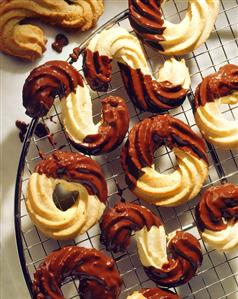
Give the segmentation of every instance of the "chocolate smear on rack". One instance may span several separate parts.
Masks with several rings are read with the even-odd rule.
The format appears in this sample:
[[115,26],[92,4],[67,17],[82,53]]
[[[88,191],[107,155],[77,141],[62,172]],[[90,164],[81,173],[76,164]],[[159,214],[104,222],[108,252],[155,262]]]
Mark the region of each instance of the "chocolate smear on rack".
[[25,123],[25,122],[20,120],[16,120],[15,124],[16,126],[19,130],[19,138],[21,142],[23,142],[25,137],[26,131],[27,133],[27,129],[29,125],[30,124]]
[[56,35],[55,40],[52,44],[52,49],[54,49],[57,53],[61,53],[63,48],[64,47],[68,45],[69,44],[69,40],[68,39],[64,34],[60,33]]
[[[53,137],[53,135],[48,127],[45,123],[39,122],[36,127],[35,130],[34,134],[39,138],[42,138],[47,137],[51,145],[53,146],[57,144],[54,140]],[[15,124],[16,126],[19,130],[19,138],[21,142],[23,142],[28,128],[29,124],[25,123],[25,122],[20,120],[16,120]]]

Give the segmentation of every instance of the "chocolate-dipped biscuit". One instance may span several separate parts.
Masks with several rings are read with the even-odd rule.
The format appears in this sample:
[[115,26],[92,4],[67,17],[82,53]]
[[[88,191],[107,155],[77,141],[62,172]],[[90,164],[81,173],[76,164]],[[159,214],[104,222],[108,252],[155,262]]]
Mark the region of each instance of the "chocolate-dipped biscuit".
[[218,107],[222,104],[228,104],[233,105],[238,103],[238,66],[233,64],[227,64],[220,68],[218,72],[213,73],[204,78],[200,84],[196,87],[194,106],[194,114],[197,125],[206,139],[211,143],[223,149],[238,149],[238,119],[226,119]]
[[[121,157],[121,163],[125,173],[126,181],[130,189],[140,198],[156,205],[163,206],[174,206],[187,201],[195,197],[201,189],[202,185],[206,178],[208,173],[208,162],[206,152],[205,144],[201,138],[192,131],[190,127],[181,121],[167,114],[160,115],[145,119],[134,126],[130,132],[127,141],[122,150]],[[156,171],[153,165],[153,153],[162,145],[168,146],[174,153],[177,159],[178,166],[172,174],[162,174]]]
[[63,97],[67,96],[71,92],[75,92],[77,85],[83,86],[83,82],[82,77],[77,70],[68,63],[64,61],[56,60],[46,62],[46,63],[32,70],[32,71],[25,81],[23,88],[23,105],[26,109],[26,114],[32,117],[41,117],[46,115],[52,106],[54,102],[55,96]]
[[172,58],[164,63],[163,67],[159,69],[155,78],[149,69],[145,55],[137,38],[122,27],[113,27],[104,30],[93,37],[84,51],[83,68],[86,79],[90,86],[93,90],[102,91],[108,90],[110,82],[112,78],[112,68],[111,63],[114,58],[118,63],[123,81],[125,87],[129,96],[136,106],[142,110],[146,110],[154,112],[159,112],[177,107],[182,104],[186,97],[187,92],[190,85],[190,77],[184,60],[178,61]]
[[89,298],[118,299],[120,293],[120,289],[122,282],[119,274],[116,269],[114,260],[106,256],[96,249],[91,249],[75,246],[69,246],[55,251],[46,257],[44,261],[39,266],[34,274],[33,291],[34,298],[39,299],[45,299],[49,298],[56,299],[63,299],[65,298],[60,288],[64,280],[72,276],[80,280],[79,289],[80,298],[84,299]]
[[55,96],[59,96],[61,100],[62,118],[65,130],[72,143],[76,148],[85,153],[95,155],[109,152],[115,149],[123,140],[129,126],[129,115],[127,106],[122,98],[115,96],[110,96],[102,100],[102,119],[98,124],[94,124],[92,108],[92,102],[89,90],[84,82],[82,77],[74,67],[67,62],[59,61],[50,61],[45,64],[33,70],[26,80],[23,89],[23,104],[26,108],[26,112],[29,116],[38,117],[46,115],[54,103]]
[[219,1],[217,0],[209,1],[211,0],[189,0],[187,11],[183,20],[175,24],[164,19],[162,12],[162,4],[167,1],[162,0],[158,1],[154,0],[129,0],[129,18],[131,26],[141,41],[150,47],[166,55],[184,55],[196,49],[207,40],[212,30],[218,14],[219,12]]
[[107,197],[107,185],[102,171],[100,167],[94,160],[79,153],[56,151],[39,162],[30,177],[28,185],[26,200],[26,206],[30,217],[36,226],[46,235],[54,239],[72,239],[85,232],[91,227],[98,222],[105,208]]
[[[140,260],[143,265],[148,276],[159,285],[169,287],[180,285],[186,283],[194,276],[202,261],[202,254],[200,245],[197,239],[192,235],[186,232],[178,231],[168,235],[168,244],[164,228],[158,216],[154,215],[151,211],[144,207],[133,203],[125,203],[121,202],[116,204],[113,208],[109,208],[104,214],[100,223],[101,232],[100,241],[105,245],[106,249],[115,252],[121,251],[127,249],[133,232],[135,232],[135,236]],[[168,258],[167,251],[167,247],[172,256]]]
[[218,186],[211,187],[205,191],[199,203],[196,208],[195,213],[197,224],[202,236],[207,243],[212,246],[220,250],[228,250],[236,248],[238,245],[237,231],[238,227],[238,186],[230,183],[226,183],[226,184]]

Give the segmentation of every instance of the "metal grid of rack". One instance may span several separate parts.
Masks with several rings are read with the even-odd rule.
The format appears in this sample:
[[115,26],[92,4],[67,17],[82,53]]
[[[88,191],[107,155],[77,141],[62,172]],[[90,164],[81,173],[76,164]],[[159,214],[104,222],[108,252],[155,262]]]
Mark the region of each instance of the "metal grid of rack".
[[[105,251],[99,241],[100,230],[97,224],[84,234],[71,241],[57,241],[46,238],[32,223],[27,213],[25,205],[25,195],[27,183],[35,165],[41,160],[40,153],[48,154],[58,149],[76,151],[71,145],[64,131],[61,119],[59,100],[56,99],[55,104],[49,115],[41,120],[50,128],[55,144],[50,143],[48,137],[38,138],[33,134],[38,120],[33,120],[30,126],[24,144],[18,171],[16,188],[15,209],[16,231],[20,259],[28,287],[31,293],[31,280],[38,265],[50,252],[66,245],[74,244],[79,246],[92,247]],[[167,233],[177,229],[189,231],[197,237],[201,244],[204,258],[203,263],[196,276],[188,283],[173,290],[183,298],[207,299],[222,298],[234,299],[238,297],[238,256],[237,252],[229,253],[220,253],[206,245],[201,238],[196,227],[194,219],[194,208],[199,200],[200,194],[197,198],[181,206],[174,208],[156,208],[148,206],[161,216]],[[222,0],[220,6],[220,12],[214,29],[208,41],[194,52],[184,57],[191,72],[192,86],[186,100],[183,105],[168,112],[173,116],[182,120],[198,132],[193,115],[191,103],[194,96],[194,89],[204,76],[217,70],[226,63],[238,63],[238,24],[237,20],[238,10],[238,3],[234,0]],[[133,240],[127,252],[117,254],[105,253],[112,256],[115,260],[124,282],[120,299],[125,299],[130,293],[143,287],[151,287],[155,284],[148,279],[139,260],[135,244]],[[210,165],[208,178],[201,193],[209,186],[226,182],[238,183],[238,150],[223,151],[207,144]],[[124,176],[120,164],[120,147],[111,153],[102,156],[92,157],[98,161],[104,171],[108,186],[109,194],[108,201],[110,206],[120,200],[119,193],[128,201],[140,202],[128,189],[124,180]],[[109,90],[105,93],[92,93],[94,116],[95,121],[100,120],[100,101],[106,94],[119,95],[126,99],[130,114],[130,128],[137,122],[153,114],[139,111],[128,98],[121,80],[119,70],[115,64],[113,76]],[[156,169],[161,172],[171,172],[177,164],[172,152],[167,147],[162,147],[155,154]],[[167,19],[176,22],[180,20],[186,11],[187,1],[170,1],[164,7],[164,14]],[[78,283],[74,278],[70,278],[62,284],[62,291],[66,299],[79,298],[77,287]],[[164,57],[144,46],[145,53],[154,74],[159,65],[164,61]],[[126,12],[122,12],[99,30],[112,25],[121,26],[131,30]],[[225,105],[220,108],[227,119],[238,119],[238,105]],[[81,71],[81,60],[74,64]]]

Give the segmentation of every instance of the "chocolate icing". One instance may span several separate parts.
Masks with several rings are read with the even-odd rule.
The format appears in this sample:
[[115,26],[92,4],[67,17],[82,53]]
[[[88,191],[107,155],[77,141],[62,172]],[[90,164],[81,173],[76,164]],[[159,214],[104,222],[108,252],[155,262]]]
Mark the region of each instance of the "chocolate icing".
[[79,279],[80,283],[79,288],[80,298],[85,299],[92,298],[117,299],[119,295],[122,282],[119,274],[115,268],[115,264],[114,260],[106,256],[96,249],[91,249],[75,246],[68,246],[70,247],[65,247],[48,255],[44,261],[40,265],[34,274],[33,289],[34,299],[45,299],[49,298],[54,299],[65,299],[60,289],[62,282],[69,277],[75,277]]
[[100,239],[101,243],[105,245],[106,249],[114,252],[123,251],[127,249],[129,245],[132,232],[140,230],[145,226],[146,226],[148,230],[154,225],[158,227],[161,225],[160,218],[154,215],[151,211],[144,207],[136,204],[130,203],[121,202],[116,204],[113,208],[109,208],[104,214],[101,223],[100,221],[101,234]]
[[162,269],[159,269],[152,267],[145,268],[145,271],[151,280],[162,286],[173,287],[183,284],[189,281],[195,274],[197,270],[200,266],[202,262],[203,258],[200,245],[197,239],[192,235],[188,233],[180,231],[177,231],[174,237],[169,241],[168,249],[172,256],[172,258],[169,258],[169,262],[163,265]]
[[187,90],[183,89],[181,85],[173,85],[170,81],[159,82],[153,79],[151,75],[144,75],[140,69],[134,69],[120,62],[119,65],[124,85],[131,100],[142,110],[157,112],[163,111],[174,108],[182,104],[186,98]]
[[140,292],[145,298],[150,299],[179,299],[179,296],[177,294],[173,293],[172,292],[168,290],[164,290],[159,288],[149,288],[147,289],[141,289]]
[[227,223],[223,220],[229,220],[234,219],[236,222],[238,219],[238,186],[228,183],[223,185],[212,187],[206,190],[206,191],[203,195],[201,200],[197,206],[195,212],[198,227],[202,232],[205,228],[213,231],[220,231],[226,229]]
[[[162,225],[159,217],[153,214],[151,211],[144,207],[133,203],[124,203],[120,202],[105,212],[100,223],[101,233],[100,239],[101,243],[105,245],[106,249],[115,252],[126,250],[129,245],[132,232],[141,230],[144,226],[149,231],[153,225],[158,227]],[[188,281],[194,276],[197,269],[201,264],[202,260],[202,255],[200,245],[197,239],[192,235],[185,232],[177,231],[170,241],[168,247],[169,251],[173,257],[168,259],[168,263],[166,263],[159,269],[152,267],[145,267],[145,270],[148,276],[154,281],[160,285],[170,287],[186,283]]]
[[19,130],[19,138],[21,142],[23,142],[25,137],[26,131],[27,133],[27,129],[29,125],[30,124],[25,123],[24,121],[16,120],[15,124],[16,126]]
[[94,155],[98,154],[107,153],[113,150],[120,145],[124,138],[128,129],[129,125],[129,115],[127,106],[125,102],[122,98],[115,96],[110,96],[102,100],[102,122],[98,129],[98,133],[93,135],[87,135],[84,139],[82,143],[76,143],[71,140],[71,141],[75,147],[84,153]]
[[[151,75],[144,75],[140,69],[134,69],[127,65],[122,63],[118,63],[123,81],[128,94],[131,99],[140,109],[155,112],[163,111],[174,108],[182,104],[186,97],[187,91],[180,85],[173,85],[170,81],[159,82],[153,79]],[[111,60],[108,56],[99,55],[98,51],[93,53],[90,49],[86,49],[84,53],[83,69],[84,71],[85,77],[88,83],[93,90],[101,91],[105,91],[108,89],[112,76],[112,71]]]
[[163,51],[163,48],[160,42],[165,40],[163,33],[166,28],[164,25],[164,20],[162,15],[161,4],[164,1],[152,0],[145,1],[143,0],[129,0],[129,20],[132,27],[136,33],[139,39],[140,39],[147,45],[157,50]]
[[204,106],[207,102],[212,102],[216,99],[232,94],[234,91],[238,91],[238,66],[233,64],[228,64],[220,68],[218,72],[211,74],[204,78],[201,83],[197,86],[195,94],[195,110],[200,106]]
[[90,195],[97,195],[101,202],[106,203],[107,199],[107,185],[102,171],[99,165],[94,160],[79,153],[71,152],[56,151],[50,155],[46,157],[36,165],[35,172],[40,174],[44,174],[48,177],[63,179],[70,182],[74,182],[82,184],[87,190]]
[[93,52],[88,49],[86,49],[83,56],[83,69],[85,77],[88,83],[93,90],[104,92],[108,90],[110,81],[111,81],[112,75],[112,67],[111,65],[112,59],[105,55],[99,55],[99,51]]
[[53,104],[55,97],[57,96],[61,97],[66,96],[71,92],[75,90],[78,85],[83,86],[83,81],[82,77],[75,68],[68,63],[63,61],[56,61],[50,61],[34,69],[30,74],[26,80],[23,89],[23,104],[26,109],[26,114],[32,117],[41,117],[47,114]]
[[168,114],[160,115],[145,119],[134,126],[130,132],[126,143],[122,150],[121,157],[121,163],[125,173],[127,183],[131,189],[135,188],[138,178],[144,174],[142,168],[153,165],[153,155],[155,150],[161,146],[165,145],[172,149],[175,147],[179,148],[203,160],[208,163],[206,152],[205,143],[197,134],[192,131],[190,127],[178,119],[174,118]]
[[63,48],[64,47],[69,44],[69,40],[68,39],[65,35],[60,33],[56,35],[55,40],[52,44],[52,47],[56,52],[61,53]]

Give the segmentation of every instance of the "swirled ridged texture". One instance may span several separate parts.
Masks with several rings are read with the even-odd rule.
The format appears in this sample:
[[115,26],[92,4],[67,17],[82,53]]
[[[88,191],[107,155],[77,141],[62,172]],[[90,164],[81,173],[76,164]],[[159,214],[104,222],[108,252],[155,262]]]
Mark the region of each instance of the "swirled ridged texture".
[[187,91],[190,85],[190,80],[189,73],[184,60],[178,61],[173,58],[166,61],[162,68],[158,70],[156,78],[154,78],[149,68],[143,51],[138,39],[122,27],[112,27],[112,28],[104,30],[92,38],[84,53],[83,69],[86,78],[91,88],[98,91],[107,91],[112,75],[111,61],[114,59],[118,62],[124,84],[128,94],[133,102],[142,110],[157,111],[162,111],[174,108],[182,104],[186,97]]
[[159,217],[155,216],[151,211],[144,207],[136,204],[130,203],[121,203],[116,204],[113,208],[109,208],[105,213],[100,224],[101,232],[100,241],[105,245],[108,250],[115,252],[126,250],[129,245],[131,234],[134,230],[135,231],[141,230],[145,226],[149,231],[153,226],[160,227],[161,223]]
[[39,299],[45,299],[49,298],[54,299],[63,299],[65,298],[61,291],[60,287],[64,280],[72,276],[80,280],[79,288],[80,298],[85,299],[90,298],[117,299],[119,295],[122,282],[119,274],[116,269],[114,260],[108,257],[96,249],[91,249],[75,246],[69,246],[58,250],[50,254],[45,259],[39,266],[34,274],[33,289],[34,298]]
[[[111,250],[115,252],[122,250],[126,250],[129,244],[132,233],[134,231],[138,249],[139,258],[144,267],[147,274],[151,279],[160,285],[169,287],[179,285],[187,282],[194,276],[197,269],[201,264],[202,260],[202,255],[200,245],[197,239],[189,233],[178,231],[168,236],[168,244],[166,238],[166,234],[158,216],[154,215],[151,211],[144,207],[133,203],[121,203],[116,204],[113,208],[108,209],[104,214],[100,224],[101,230],[101,242],[105,245],[107,250]],[[167,256],[167,246],[172,255],[172,259]]]
[[174,24],[164,19],[162,13],[161,4],[166,1],[147,0],[149,1],[137,0],[129,0],[129,18],[131,25],[139,38],[146,44],[166,55],[184,55],[196,49],[208,39],[216,20],[219,10],[219,0],[189,0],[186,14],[183,20],[179,24]]
[[129,114],[127,106],[125,102],[122,98],[115,96],[110,96],[102,100],[102,119],[95,125],[93,121],[92,103],[89,90],[85,84],[83,87],[79,86],[78,87],[75,93],[70,93],[67,98],[62,99],[61,103],[64,127],[73,145],[82,152],[93,155],[107,153],[115,149],[123,140],[128,130],[129,124]]
[[179,299],[179,297],[178,295],[167,290],[163,290],[159,288],[150,288],[146,289],[142,289],[138,292],[135,292],[126,299]]
[[32,117],[41,117],[46,115],[52,106],[54,102],[56,95],[61,97],[68,96],[72,92],[76,90],[77,86],[84,86],[83,82],[82,77],[77,70],[68,63],[64,61],[54,60],[55,61],[50,61],[34,69],[27,78],[23,87],[23,104],[26,109],[26,114]]
[[114,96],[110,96],[102,100],[102,120],[95,125],[93,121],[92,102],[89,90],[82,77],[75,68],[68,63],[63,61],[50,61],[34,69],[30,74],[26,80],[23,89],[23,105],[25,106],[27,114],[33,117],[38,117],[46,115],[49,110],[52,106],[56,95],[58,95],[61,99],[62,116],[65,129],[73,145],[82,152],[89,154],[100,154],[109,152],[116,148],[122,141],[129,127],[129,115],[127,106],[122,98]]
[[228,64],[219,69],[219,71],[204,78],[201,83],[197,86],[195,96],[195,110],[194,114],[197,125],[207,140],[211,143],[223,149],[231,149],[233,148],[238,149],[238,118],[231,120],[227,120],[218,108],[222,104],[228,104],[233,105],[238,103],[238,65]]
[[33,61],[40,57],[45,50],[46,40],[43,30],[38,26],[30,23],[29,19],[37,19],[50,24],[68,29],[75,29],[83,31],[87,30],[94,26],[104,9],[103,0],[76,0],[72,1],[56,0],[3,0],[0,4],[0,51],[4,52],[11,55],[19,57],[24,59]]
[[[51,155],[47,157],[36,166],[35,171],[30,177],[27,193],[26,204],[27,209],[30,216],[35,225],[46,235],[54,239],[72,239],[88,230],[91,227],[98,222],[105,208],[107,197],[107,186],[100,166],[90,158],[78,153],[56,151]],[[55,189],[58,184],[62,185],[65,190],[72,192],[77,191],[78,195],[73,205],[64,211],[60,209],[54,204],[53,195]]]
[[[127,183],[129,187],[139,198],[159,206],[175,206],[183,203],[193,198],[197,195],[208,175],[208,163],[206,153],[205,144],[201,138],[192,131],[190,127],[181,121],[167,114],[145,119],[134,126],[130,132],[126,143],[121,154],[121,163],[125,173]],[[162,174],[156,171],[153,162],[153,155],[156,149],[163,145],[168,146],[174,153],[176,157],[178,165],[173,173],[167,174]]]
[[238,238],[237,234],[238,226],[238,186],[233,184],[228,183],[220,186],[211,187],[204,193],[200,202],[196,208],[196,217],[198,226],[201,232],[202,237],[208,244],[217,249],[227,251],[238,247]]

